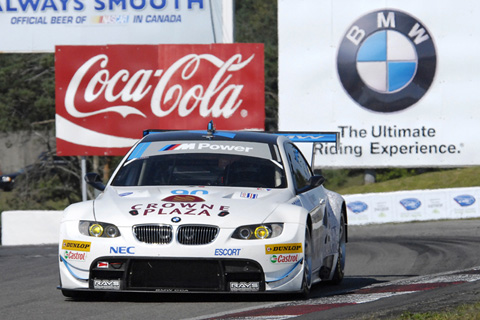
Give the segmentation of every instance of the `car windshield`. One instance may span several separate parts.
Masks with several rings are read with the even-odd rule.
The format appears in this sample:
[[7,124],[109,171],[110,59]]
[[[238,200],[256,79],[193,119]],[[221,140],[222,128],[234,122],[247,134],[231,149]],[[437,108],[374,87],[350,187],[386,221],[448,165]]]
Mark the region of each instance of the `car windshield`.
[[178,185],[213,186],[234,186],[268,188],[286,188],[286,182],[284,170],[281,164],[273,160],[255,157],[228,154],[206,153],[178,153],[174,154],[152,156],[128,160],[119,171],[112,182],[112,186],[155,186]]

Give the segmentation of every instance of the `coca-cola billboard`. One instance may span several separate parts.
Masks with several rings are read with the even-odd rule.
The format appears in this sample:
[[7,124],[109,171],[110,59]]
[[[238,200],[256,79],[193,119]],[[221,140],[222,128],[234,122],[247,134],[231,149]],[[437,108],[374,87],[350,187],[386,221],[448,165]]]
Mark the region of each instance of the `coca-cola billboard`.
[[123,45],[101,46],[57,46],[55,55],[56,95],[56,131],[58,155],[123,155],[142,135],[144,129],[178,130],[182,129],[205,130],[209,121],[213,120],[218,130],[263,130],[265,117],[264,108],[264,61],[263,44],[213,44],[209,45]]

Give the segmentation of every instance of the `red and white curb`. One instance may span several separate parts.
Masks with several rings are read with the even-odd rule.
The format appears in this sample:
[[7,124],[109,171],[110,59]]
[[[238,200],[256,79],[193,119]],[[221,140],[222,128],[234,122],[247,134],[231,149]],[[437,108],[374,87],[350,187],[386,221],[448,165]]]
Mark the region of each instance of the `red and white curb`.
[[215,319],[234,320],[249,320],[272,319],[276,320],[287,319],[310,313],[351,305],[371,302],[390,297],[435,289],[463,283],[480,281],[480,267],[470,269],[426,276],[422,276],[382,283],[374,284],[363,288],[350,291],[337,292],[335,295],[307,300],[301,301],[268,303],[260,307],[256,306],[251,308],[243,309],[193,318],[188,320]]

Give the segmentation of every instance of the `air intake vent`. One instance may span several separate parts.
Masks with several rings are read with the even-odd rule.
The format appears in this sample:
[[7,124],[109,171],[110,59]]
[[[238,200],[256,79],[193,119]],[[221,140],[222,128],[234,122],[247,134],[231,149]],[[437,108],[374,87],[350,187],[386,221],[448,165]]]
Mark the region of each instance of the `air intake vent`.
[[167,225],[134,225],[133,228],[133,232],[136,238],[140,241],[145,243],[154,244],[167,244],[171,242],[173,233],[172,232],[172,227]]
[[216,237],[218,233],[218,227],[212,226],[187,225],[186,225],[179,227],[177,234],[177,238],[179,243],[186,245],[200,245],[207,244],[213,242]]

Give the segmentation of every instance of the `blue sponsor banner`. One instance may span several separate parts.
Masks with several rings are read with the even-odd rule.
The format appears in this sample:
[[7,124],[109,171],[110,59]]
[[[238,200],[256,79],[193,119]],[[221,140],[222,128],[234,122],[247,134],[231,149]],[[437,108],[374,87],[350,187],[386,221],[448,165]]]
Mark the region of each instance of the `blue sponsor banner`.
[[338,132],[276,132],[277,135],[285,136],[293,142],[304,142],[313,143],[317,142],[328,143],[337,143],[339,139],[338,138]]

